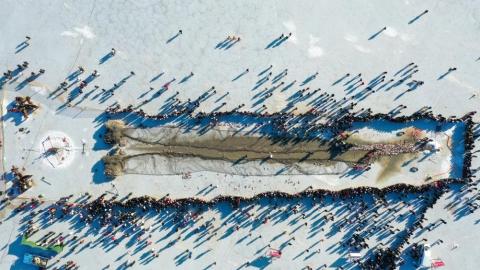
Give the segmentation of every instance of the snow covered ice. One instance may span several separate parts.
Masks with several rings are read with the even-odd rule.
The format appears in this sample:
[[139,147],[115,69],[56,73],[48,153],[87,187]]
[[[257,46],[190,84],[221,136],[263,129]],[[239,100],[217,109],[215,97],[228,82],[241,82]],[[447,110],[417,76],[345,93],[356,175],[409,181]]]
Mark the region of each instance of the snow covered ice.
[[[2,97],[1,147],[3,179],[0,210],[0,269],[37,269],[23,262],[25,252],[49,257],[49,269],[126,269],[152,269],[419,269],[415,251],[423,244],[431,245],[429,263],[444,262],[443,269],[477,269],[479,248],[478,182],[475,175],[479,165],[476,155],[479,114],[467,115],[479,108],[480,22],[480,1],[393,0],[281,1],[164,1],[143,0],[131,1],[31,1],[0,0],[0,90]],[[266,161],[233,162],[227,158],[215,161],[198,157],[160,155],[147,161],[129,163],[124,174],[111,179],[105,175],[104,157],[119,149],[131,155],[145,152],[105,142],[106,122],[112,119],[123,121],[134,135],[152,131],[158,142],[165,143],[165,125],[184,133],[172,138],[192,142],[219,129],[217,140],[224,140],[232,132],[257,138],[279,128],[294,139],[313,136],[319,127],[331,128],[334,135],[321,138],[329,141],[340,137],[341,145],[397,144],[412,132],[421,132],[422,137],[410,136],[411,143],[425,145],[409,159],[395,157],[372,158],[372,163],[344,162],[319,166],[307,160],[313,156],[306,150],[307,162],[275,163],[276,154],[250,147],[265,156]],[[22,234],[42,245],[64,244],[64,250],[56,256],[50,250],[22,245]],[[367,117],[379,114],[396,119],[418,115],[418,120],[396,122]],[[19,99],[28,96],[39,108]],[[279,152],[293,153],[294,143]],[[347,122],[353,115],[363,121]]]

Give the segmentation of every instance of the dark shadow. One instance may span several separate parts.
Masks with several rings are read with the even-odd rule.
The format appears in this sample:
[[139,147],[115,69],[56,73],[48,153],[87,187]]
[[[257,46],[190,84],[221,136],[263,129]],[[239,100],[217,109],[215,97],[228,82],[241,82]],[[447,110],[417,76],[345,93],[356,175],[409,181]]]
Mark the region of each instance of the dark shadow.
[[93,146],[93,150],[95,151],[111,149],[113,147],[105,142],[103,137],[107,130],[104,124],[100,128],[95,131],[93,135],[93,139],[95,140],[95,144]]
[[25,87],[31,82],[35,80],[39,77],[40,77],[41,73],[35,73],[37,74],[32,74],[17,85],[15,89],[18,91],[24,88]]
[[161,77],[164,73],[165,72],[162,72],[160,73],[151,79],[150,82],[151,83],[155,81]]
[[273,48],[277,47],[284,43],[288,38],[288,36],[284,36],[286,37],[281,38],[278,42],[273,45]]
[[420,18],[428,12],[428,10],[425,11],[418,15],[408,22],[408,24],[411,24],[418,20]]
[[195,75],[192,73],[190,73],[190,74],[181,79],[178,84],[181,84],[187,81],[192,77]]
[[277,38],[270,42],[265,48],[266,49],[268,49],[274,47],[274,46],[277,42],[281,41],[282,37],[281,36]]
[[235,40],[232,42],[231,42],[222,49],[227,50],[229,49],[239,42],[239,40],[237,39]]
[[333,86],[339,83],[349,76],[349,74],[348,74],[344,75],[344,76],[340,78],[331,85]]
[[382,33],[382,32],[386,30],[386,27],[383,28],[377,32],[375,33],[371,36],[370,36],[368,40],[372,40]]
[[232,81],[236,81],[237,80],[249,72],[246,70],[245,71],[236,76],[233,80],[232,78]]
[[229,93],[225,93],[225,94],[216,99],[215,102],[216,103],[220,101],[226,97],[228,94],[229,96]]
[[257,76],[261,76],[267,72],[272,69],[273,65],[270,66],[264,70],[260,72]]
[[105,168],[105,164],[104,164],[103,160],[99,160],[93,165],[91,171],[93,174],[92,179],[93,183],[98,184],[102,184],[107,182],[111,180],[108,176],[106,176],[104,172]]
[[179,35],[180,37],[180,32],[176,32],[178,33],[176,34],[170,38],[166,41],[167,44],[171,42],[177,38]]
[[15,126],[18,126],[26,120],[24,119],[22,113],[18,112],[11,111],[11,109],[13,109],[15,107],[16,103],[17,102],[13,101],[6,106],[7,111],[1,118],[2,121],[5,122],[9,121],[13,123],[14,123]]
[[224,40],[218,43],[215,47],[215,49],[219,49],[223,47],[228,43],[229,43],[230,40],[227,38],[224,39]]
[[103,64],[113,57],[113,54],[110,52],[108,53],[102,57],[99,61],[99,64]]
[[261,256],[255,259],[255,260],[251,262],[250,266],[260,269],[264,269],[270,265],[271,263],[271,259],[266,257],[267,256]]
[[318,74],[319,73],[316,73],[308,77],[302,82],[300,86],[303,86],[307,84],[313,80],[315,79]]
[[448,71],[438,77],[437,80],[441,80],[442,79],[452,72],[454,70],[448,70]]
[[22,51],[28,47],[29,45],[28,43],[24,42],[20,44],[24,44],[20,46],[21,45],[17,46],[15,53],[16,54],[20,53]]

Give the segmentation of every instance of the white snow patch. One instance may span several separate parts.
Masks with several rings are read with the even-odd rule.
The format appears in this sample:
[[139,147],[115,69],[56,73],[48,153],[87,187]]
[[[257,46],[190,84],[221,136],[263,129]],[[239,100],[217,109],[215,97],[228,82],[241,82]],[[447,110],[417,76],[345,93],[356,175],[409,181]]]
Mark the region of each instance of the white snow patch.
[[344,38],[347,41],[354,43],[358,41],[358,37],[354,35],[350,34],[346,34]]
[[288,31],[292,32],[296,30],[296,26],[294,22],[292,21],[287,21],[282,24],[287,28]]
[[412,38],[410,35],[406,34],[400,34],[400,39],[403,41],[407,42],[413,39]]
[[295,44],[298,44],[298,40],[296,36],[296,26],[294,22],[292,21],[287,21],[282,24],[287,28],[288,33],[286,33],[287,36],[289,32],[293,34],[289,37],[288,41]]
[[289,39],[288,39],[291,43],[296,44],[298,44],[298,40],[296,36],[294,36],[296,35],[292,33],[292,37],[291,35]]
[[90,27],[85,25],[86,26],[80,27],[76,27],[75,26],[74,31],[63,31],[61,34],[62,36],[66,36],[76,38],[80,36],[87,39],[92,39],[96,36],[95,35]]
[[322,56],[324,53],[322,48],[316,45],[320,40],[319,38],[312,35],[310,35],[309,38],[309,46],[308,51],[309,57],[314,58]]
[[69,31],[65,31],[61,33],[62,36],[66,36],[75,38],[79,36],[79,34],[74,32]]
[[91,28],[90,27],[85,25],[84,27],[80,28],[78,27],[74,28],[74,30],[81,34],[84,37],[88,39],[93,39],[95,36]]
[[48,91],[47,92],[47,88],[40,86],[31,86],[31,90],[41,95],[46,95]]
[[287,105],[286,100],[286,95],[281,92],[276,92],[272,97],[272,98],[267,99],[265,103],[269,111],[274,112],[280,110],[286,106]]
[[[129,58],[127,54],[123,51],[121,51],[117,50],[116,56],[117,54],[118,56],[119,57],[123,60],[128,60]],[[166,71],[165,72],[166,74]]]
[[472,86],[467,83],[461,81],[453,75],[450,75],[446,77],[447,80],[453,83],[458,85],[459,86],[469,90],[475,93],[476,93],[476,89]]
[[395,28],[391,27],[386,27],[388,28],[384,31],[385,35],[389,36],[390,37],[396,37],[398,35],[398,31]]
[[355,49],[363,53],[370,53],[371,51],[371,50],[360,45],[354,45]]
[[312,46],[308,49],[308,53],[311,58],[315,58],[320,57],[323,55],[323,49],[321,47],[317,46]]

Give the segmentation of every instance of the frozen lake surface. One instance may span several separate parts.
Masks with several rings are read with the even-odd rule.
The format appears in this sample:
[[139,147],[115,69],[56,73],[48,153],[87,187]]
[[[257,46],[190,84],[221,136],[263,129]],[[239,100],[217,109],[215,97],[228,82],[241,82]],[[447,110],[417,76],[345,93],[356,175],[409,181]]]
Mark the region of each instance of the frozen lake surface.
[[[147,195],[158,199],[168,195],[171,200],[193,197],[209,200],[221,195],[254,196],[271,190],[294,194],[310,188],[335,190],[361,186],[384,187],[399,183],[419,184],[430,175],[435,180],[460,177],[464,156],[464,123],[445,124],[437,135],[434,122],[422,121],[396,126],[380,122],[353,125],[352,140],[369,137],[372,142],[395,137],[396,130],[416,126],[441,146],[441,151],[433,156],[419,157],[380,181],[382,168],[378,166],[357,177],[340,177],[320,173],[249,176],[216,171],[208,164],[180,161],[175,172],[194,171],[187,175],[126,174],[112,181],[104,177],[102,159],[112,148],[102,140],[108,115],[103,112],[109,106],[130,107],[150,115],[166,115],[187,108],[194,108],[193,113],[227,112],[234,110],[258,113],[282,112],[297,115],[309,111],[319,113],[318,123],[326,124],[347,109],[360,115],[368,111],[399,117],[430,110],[436,115],[460,117],[479,108],[480,2],[472,1],[357,0],[319,1],[158,1],[148,0],[126,1],[18,1],[0,0],[0,47],[2,111],[2,171],[7,174],[13,164],[34,177],[34,186],[16,198],[1,204],[0,269],[31,269],[21,262],[24,249],[19,243],[30,215],[29,210],[17,213],[12,210],[25,201],[42,195],[47,210],[60,198],[72,195],[71,202],[79,203],[87,192],[92,196],[91,201],[104,193],[122,198],[131,192],[133,197]],[[67,250],[51,260],[58,267],[72,259],[83,269],[123,269],[126,260],[136,260],[135,269],[304,269],[308,266],[314,269],[354,269],[360,267],[348,260],[348,253],[359,251],[362,262],[372,258],[380,246],[397,247],[404,262],[398,269],[415,269],[410,253],[413,243],[421,241],[432,244],[432,256],[445,262],[445,269],[478,269],[479,227],[477,180],[467,184],[452,184],[438,190],[387,193],[385,197],[369,195],[337,197],[329,195],[312,197],[242,202],[242,207],[236,208],[225,202],[212,205],[208,209],[193,205],[180,209],[167,208],[138,214],[139,219],[122,228],[107,226],[100,228],[97,220],[91,227],[79,221],[80,206],[52,223],[42,213],[33,219],[41,230],[31,237],[36,240],[49,231],[66,234]],[[28,96],[41,107],[25,119],[13,110],[16,96]],[[129,114],[120,116],[132,127],[155,127],[155,121]],[[44,155],[48,144],[64,149],[60,157]],[[413,225],[420,222],[424,228],[416,228],[401,248],[397,246]],[[283,250],[281,258],[272,260],[265,256],[270,248]],[[358,233],[369,246],[354,247],[358,240],[350,240]],[[475,173],[480,164],[474,155],[471,166]],[[13,184],[4,179],[3,192]],[[198,212],[198,216],[184,221],[183,217]],[[17,69],[25,61],[29,61],[27,69]],[[117,245],[111,239],[112,234],[121,239]],[[143,231],[143,238],[137,239],[134,232]],[[244,122],[246,130],[256,124]],[[71,241],[73,234],[84,241]],[[415,173],[409,172],[412,166],[419,170]],[[153,244],[144,246],[150,237]]]

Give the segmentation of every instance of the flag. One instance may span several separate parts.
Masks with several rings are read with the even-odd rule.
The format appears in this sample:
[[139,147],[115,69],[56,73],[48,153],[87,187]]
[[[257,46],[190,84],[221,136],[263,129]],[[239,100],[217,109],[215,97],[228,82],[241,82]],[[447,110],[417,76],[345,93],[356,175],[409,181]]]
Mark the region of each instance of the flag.
[[441,260],[432,260],[432,266],[435,267],[440,267],[445,266],[445,263]]

